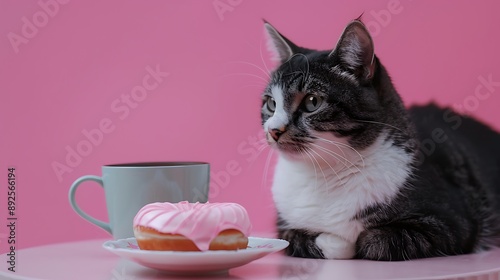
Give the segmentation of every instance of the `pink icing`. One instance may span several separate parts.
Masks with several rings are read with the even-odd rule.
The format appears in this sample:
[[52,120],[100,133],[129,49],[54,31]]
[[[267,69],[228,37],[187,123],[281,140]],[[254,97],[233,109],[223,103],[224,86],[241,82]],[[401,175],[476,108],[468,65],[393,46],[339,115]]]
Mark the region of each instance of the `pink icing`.
[[234,203],[190,203],[186,201],[176,203],[155,203],[149,204],[140,209],[133,221],[133,226],[140,226],[149,227],[163,233],[180,234],[188,238],[194,242],[201,251],[208,250],[210,242],[222,231],[229,229],[235,229],[241,231],[245,236],[249,236],[251,225],[247,212],[241,205]]

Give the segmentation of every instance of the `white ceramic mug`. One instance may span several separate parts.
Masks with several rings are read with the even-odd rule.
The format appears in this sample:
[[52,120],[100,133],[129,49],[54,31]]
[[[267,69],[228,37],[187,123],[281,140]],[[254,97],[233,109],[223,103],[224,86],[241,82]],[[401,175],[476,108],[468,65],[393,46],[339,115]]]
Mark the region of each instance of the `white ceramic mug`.
[[[209,164],[202,162],[146,162],[142,163],[115,164],[102,166],[102,177],[90,175],[82,176],[75,181],[70,188],[69,195],[69,200],[72,207],[81,217],[112,234],[114,239],[133,237],[133,219],[139,210],[146,204],[157,202],[177,202],[186,200],[190,202],[207,202],[209,187]],[[104,187],[109,223],[98,220],[83,212],[76,203],[75,198],[76,190],[83,181],[95,181]]]

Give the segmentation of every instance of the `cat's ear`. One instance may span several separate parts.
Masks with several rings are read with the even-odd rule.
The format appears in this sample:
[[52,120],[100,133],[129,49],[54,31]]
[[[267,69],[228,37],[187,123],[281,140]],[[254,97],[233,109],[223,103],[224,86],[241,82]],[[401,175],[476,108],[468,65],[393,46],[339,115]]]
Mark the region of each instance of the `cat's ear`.
[[373,77],[375,69],[375,64],[374,47],[372,39],[365,25],[359,20],[354,20],[348,24],[340,38],[335,49],[329,55],[333,57],[337,57],[340,61],[340,64],[359,78],[369,80]]
[[268,36],[267,45],[269,50],[273,55],[273,60],[278,61],[282,63],[286,61],[296,53],[299,51],[299,47],[298,47],[293,43],[285,37],[278,32],[271,24],[264,20],[264,25],[266,32]]

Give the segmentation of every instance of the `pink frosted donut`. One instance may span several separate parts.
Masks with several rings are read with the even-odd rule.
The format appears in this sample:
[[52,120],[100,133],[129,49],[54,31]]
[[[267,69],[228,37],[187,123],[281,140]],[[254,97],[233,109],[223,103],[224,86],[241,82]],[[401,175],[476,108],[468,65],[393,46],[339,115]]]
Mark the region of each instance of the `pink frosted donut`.
[[133,221],[134,233],[139,247],[144,250],[202,251],[211,250],[234,250],[247,248],[251,224],[246,210],[241,205],[234,203],[190,203],[186,201],[176,203],[155,203],[149,204],[140,209]]

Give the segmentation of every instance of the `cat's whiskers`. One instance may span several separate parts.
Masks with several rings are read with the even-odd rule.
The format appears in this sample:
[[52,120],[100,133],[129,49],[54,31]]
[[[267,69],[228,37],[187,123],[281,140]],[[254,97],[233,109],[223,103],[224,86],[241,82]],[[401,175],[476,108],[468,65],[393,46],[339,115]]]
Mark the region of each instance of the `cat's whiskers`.
[[261,138],[257,140],[256,143],[267,143],[267,139],[265,138]]
[[257,151],[259,152],[262,151],[268,147],[270,146],[267,144],[259,144],[261,145],[257,147]]
[[[323,168],[321,168],[321,166],[317,160],[309,151],[315,152],[312,150],[308,150],[310,151],[305,150],[305,152],[309,154],[310,156],[311,154],[311,157],[316,163],[323,176],[325,182],[325,186],[326,186],[327,180],[327,178],[324,172],[323,173]],[[318,185],[316,185],[316,188],[318,188]],[[317,177],[317,173],[316,176]],[[317,182],[317,178],[316,179]]]
[[330,140],[323,138],[317,140],[321,140],[327,143],[335,145],[342,153],[343,156],[346,157],[347,157],[344,151],[339,143],[335,141]]
[[[313,143],[310,143],[315,146],[322,151],[331,156],[343,164],[344,166],[350,173],[349,175],[359,174],[362,178],[362,179],[368,183],[369,182],[364,173],[359,167],[351,162],[344,158],[347,162],[351,164],[350,166],[346,166],[348,165],[337,157],[343,158],[338,154],[319,145],[317,145]],[[356,171],[352,171],[350,168],[355,167]],[[338,172],[342,171],[342,169],[341,168]]]
[[258,157],[269,147],[270,151],[267,158],[266,157],[265,175],[263,179],[263,180],[267,179],[267,171],[270,159],[271,157],[272,159],[272,153],[274,153],[274,149],[271,148],[269,144],[265,138],[261,138],[252,143],[256,145],[251,145],[257,150],[257,154],[256,154],[251,162],[250,166],[253,166],[253,164]]
[[254,157],[253,155],[251,162],[250,160],[250,167],[253,167],[253,165],[256,160],[262,153],[266,148],[270,148],[269,145],[265,144],[261,145],[256,148],[257,149],[257,153]]
[[269,71],[266,66],[267,71],[263,69],[257,65],[256,64],[244,61],[232,61],[227,63],[237,63],[246,64],[254,67],[258,69],[263,73],[270,79],[271,77],[271,75]]
[[[362,162],[362,167],[366,166],[365,165],[364,158],[356,149],[351,146],[347,144],[331,140],[317,136],[314,136],[319,140],[324,141],[324,142],[336,145],[339,149],[343,152],[343,151],[339,146],[345,147],[350,149],[356,153],[359,157]],[[345,153],[342,154],[344,154],[345,157]]]
[[264,175],[262,179],[261,186],[262,189],[265,184],[266,186],[267,181],[267,177],[270,161],[274,152],[274,150],[273,149],[269,149],[269,152],[265,163],[264,170]]
[[255,144],[257,144],[257,150],[259,153],[260,155],[260,152],[269,147],[270,149],[270,146],[267,140],[268,139],[260,139],[256,141]]
[[[361,173],[362,172],[360,168],[357,165],[350,161],[346,158],[341,156],[340,154],[336,153],[335,152],[320,145],[314,144],[316,143],[311,143],[313,146],[330,155],[331,155],[344,165],[346,168],[350,170],[353,166],[354,167],[358,170],[357,171]],[[350,166],[347,166],[346,162],[350,164]]]
[[[317,155],[327,164],[337,177],[342,186],[343,186],[342,181],[342,179],[337,172],[329,163],[326,159],[325,159],[318,153],[312,149],[309,150],[313,152]],[[321,170],[322,172],[326,183],[328,180],[326,178],[325,173],[324,175],[322,168]],[[327,192],[329,189],[328,187]],[[318,164],[319,166],[319,163]]]
[[[316,167],[314,161],[313,162],[314,157],[310,154],[308,153],[306,149],[298,149],[298,150],[301,154],[302,152],[308,156],[311,161],[312,164],[314,169],[315,175],[315,188],[318,188],[318,176]],[[318,168],[320,168],[321,169],[319,165]]]
[[[346,175],[351,175],[356,173],[351,170],[352,164],[349,166],[339,158],[337,157],[341,157],[341,156],[320,146],[320,147],[317,148],[321,149],[319,150],[331,156],[337,161],[341,163],[349,172],[350,173]],[[336,172],[340,172],[343,171],[343,168],[339,168],[341,169],[336,170]],[[342,179],[346,179],[344,178],[340,178],[339,176],[339,182],[342,182]],[[358,169],[359,173],[362,174],[361,170]]]
[[257,77],[263,81],[258,81],[258,83],[253,83],[245,84],[239,87],[238,90],[245,89],[243,88],[250,87],[258,87],[260,90],[261,91],[265,89],[268,85],[268,83],[263,77],[249,73],[230,73],[232,74],[227,74],[220,77],[221,78],[237,75],[248,75],[253,77]]

